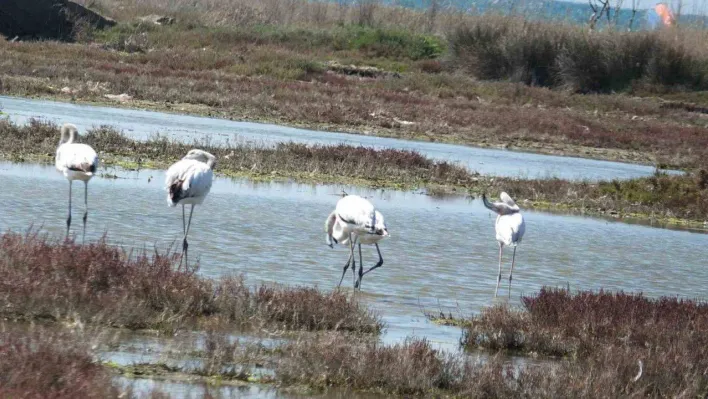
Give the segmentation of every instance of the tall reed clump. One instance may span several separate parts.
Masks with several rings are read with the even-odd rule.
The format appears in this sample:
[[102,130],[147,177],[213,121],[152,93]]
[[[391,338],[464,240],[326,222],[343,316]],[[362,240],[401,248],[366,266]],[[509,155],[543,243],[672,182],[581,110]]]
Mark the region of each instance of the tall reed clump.
[[555,22],[531,22],[518,17],[499,17],[473,18],[450,33],[450,47],[452,60],[460,67],[480,79],[507,80],[522,82],[526,84],[562,88],[578,92],[607,92],[629,89],[637,85],[673,86],[691,90],[703,90],[708,88],[708,54],[696,43],[705,33],[692,29],[658,32],[623,32],[615,30],[588,31],[582,27]]
[[24,320],[72,320],[135,329],[151,329],[170,330],[195,327],[201,322],[214,320],[232,327],[268,327],[293,330],[341,330],[366,333],[377,333],[381,327],[380,319],[358,303],[337,292],[325,293],[313,288],[300,287],[290,288],[261,286],[252,291],[245,284],[242,278],[226,277],[219,280],[211,280],[200,277],[193,271],[175,270],[175,255],[154,253],[127,254],[122,249],[110,246],[103,240],[86,245],[78,245],[71,241],[53,242],[34,233],[23,235],[9,232],[0,236],[0,297],[4,305],[0,312],[6,318]]

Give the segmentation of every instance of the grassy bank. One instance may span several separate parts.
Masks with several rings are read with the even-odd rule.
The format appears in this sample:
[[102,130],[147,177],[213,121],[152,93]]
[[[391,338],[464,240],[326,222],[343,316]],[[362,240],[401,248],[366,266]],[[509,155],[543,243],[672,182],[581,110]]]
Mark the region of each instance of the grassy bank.
[[[425,188],[431,193],[452,193],[476,195],[506,191],[515,198],[522,207],[657,221],[663,223],[701,227],[708,218],[708,173],[702,170],[682,176],[670,176],[659,174],[651,177],[622,181],[598,182],[574,182],[558,179],[524,179],[481,176],[458,165],[431,160],[415,152],[387,149],[379,150],[345,145],[331,146],[308,146],[291,143],[281,143],[270,149],[243,143],[214,146],[206,142],[189,145],[163,138],[155,138],[144,142],[130,139],[113,129],[105,127],[88,132],[82,140],[99,150],[103,164],[134,168],[164,168],[182,157],[196,145],[216,155],[218,159],[216,172],[224,175],[271,180],[284,179],[315,183],[349,183],[366,186],[406,189]],[[58,127],[52,124],[34,121],[24,127],[0,119],[0,133],[5,139],[0,142],[0,157],[15,161],[29,161],[52,162],[58,135]]]
[[82,246],[69,241],[55,242],[32,234],[24,235],[5,233],[0,238],[0,296],[4,304],[0,314],[7,319],[65,321],[96,324],[133,329],[154,329],[164,331],[195,328],[205,323],[233,328],[259,328],[289,330],[337,330],[366,333],[377,333],[382,326],[378,318],[353,300],[338,292],[324,293],[316,289],[261,286],[249,288],[241,278],[227,277],[217,280],[204,279],[191,271],[176,271],[176,256],[157,254],[129,254],[118,248],[107,245],[104,241]]
[[[587,76],[581,65],[610,65],[619,71],[638,57],[620,57],[631,49],[654,58],[640,60],[640,77],[620,94],[576,94],[572,91],[526,86],[524,76],[540,76],[539,67],[556,54],[574,30],[552,24],[524,24],[513,18],[497,19],[439,13],[434,29],[425,28],[426,13],[372,4],[375,23],[358,24],[356,7],[348,8],[340,22],[338,5],[304,1],[278,2],[252,6],[245,2],[213,3],[198,10],[182,2],[153,1],[142,6],[109,0],[91,3],[120,22],[116,28],[102,32],[84,32],[79,44],[0,42],[0,93],[99,103],[112,102],[104,96],[125,93],[133,98],[116,105],[199,114],[403,138],[457,143],[691,168],[706,167],[708,140],[700,104],[705,101],[700,68],[705,63],[687,49],[703,49],[701,32],[681,31],[667,51],[662,38],[620,35],[616,45],[599,46],[608,37],[603,32],[596,41],[583,32],[573,33],[579,51],[563,51],[590,59],[571,60],[576,67],[565,74],[580,83],[562,83],[563,87],[593,87],[594,81],[610,72]],[[150,12],[177,17],[173,25],[161,26],[137,20]],[[506,40],[485,42],[454,28],[479,29],[483,38],[503,36]],[[652,71],[654,77],[675,77],[677,82],[662,82],[643,76]],[[529,59],[505,59],[503,54],[528,54]],[[477,69],[504,72],[499,76],[487,76]],[[471,59],[481,59],[490,64],[477,68]],[[543,52],[545,48],[555,49],[551,56]],[[540,40],[524,42],[530,35]],[[538,48],[524,48],[538,42]]]
[[[344,145],[330,146],[281,143],[272,148],[246,143],[236,143],[221,145],[210,145],[207,139],[197,143],[187,144],[162,137],[157,137],[144,142],[128,138],[115,129],[106,127],[89,131],[82,140],[99,151],[103,165],[116,165],[131,168],[165,168],[180,159],[192,148],[197,147],[207,150],[218,158],[216,172],[229,176],[241,176],[256,179],[295,179],[299,181],[326,183],[355,183],[376,187],[398,187],[407,189],[420,187],[439,188],[446,190],[460,189],[475,182],[477,175],[460,166],[446,162],[433,161],[415,152],[389,149],[377,150],[372,148]],[[18,161],[29,160],[52,162],[57,143],[58,128],[55,124],[33,121],[25,126],[18,126],[0,119],[0,132],[5,138],[0,146],[0,152],[5,158]]]

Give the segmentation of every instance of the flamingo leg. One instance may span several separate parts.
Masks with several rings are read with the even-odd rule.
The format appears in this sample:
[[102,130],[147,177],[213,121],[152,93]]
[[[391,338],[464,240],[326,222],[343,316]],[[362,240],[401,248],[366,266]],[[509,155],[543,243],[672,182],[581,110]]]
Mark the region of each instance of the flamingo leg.
[[[183,235],[186,236],[186,223],[185,208],[184,204],[182,204],[182,208],[183,226]],[[184,254],[184,241],[183,244],[183,248],[182,253],[180,257],[180,262],[178,266],[178,270],[180,270],[182,265]]]
[[497,296],[499,287],[501,279],[502,258],[502,254],[503,244],[499,243],[499,268],[497,282],[495,292],[495,299]]
[[[350,232],[349,236],[350,250],[350,254],[347,262],[344,266],[342,275],[340,281],[338,285],[338,289],[340,287],[347,270],[349,267],[354,261],[354,256],[353,247],[352,236]],[[351,267],[353,267],[353,272],[355,269],[355,264]]]
[[374,243],[375,247],[377,251],[379,257],[379,261],[373,266],[366,271],[362,273],[360,273],[359,284],[360,285],[361,284],[361,280],[365,274],[366,274],[372,271],[377,268],[381,267],[383,265],[384,261],[378,245],[378,243]]
[[185,211],[185,207],[186,206],[182,205],[182,209],[183,223],[183,234],[186,234],[186,222]]
[[340,287],[347,270],[349,267],[352,260],[352,256],[351,253],[348,260],[344,266],[342,275],[339,283],[337,287],[339,288]]
[[83,226],[82,245],[83,245],[85,241],[86,227],[87,218],[88,214],[87,193],[87,189],[88,183],[89,182],[85,181],[85,193],[84,197],[85,203],[85,211],[83,217]]
[[68,215],[66,223],[67,226],[66,237],[68,240],[71,222],[71,209],[72,193],[72,189],[73,181],[69,180],[70,187],[69,188],[69,200],[68,211]]
[[[194,208],[194,204],[192,204],[190,210],[189,218],[186,227],[184,234],[183,245],[183,255],[185,263],[185,270],[187,269],[188,263],[188,243],[187,238],[190,227]],[[180,259],[180,267],[181,265],[182,261]],[[184,218],[183,221],[184,223]]]
[[359,253],[360,262],[358,280],[355,281],[354,288],[356,289],[360,289],[361,285],[361,281],[363,276],[363,263],[362,254],[361,243],[358,243],[358,247]]
[[[350,234],[351,253],[352,261],[352,271],[353,285],[356,289],[357,282],[356,271],[356,265],[354,253],[354,248],[356,245],[357,236],[355,235]],[[361,269],[361,265],[360,263],[360,267]]]
[[376,244],[375,242],[375,247],[377,251],[379,257],[379,261],[372,267],[363,273],[363,275],[364,275],[372,271],[377,268],[381,267],[383,265],[384,261],[377,242]]
[[511,295],[511,291],[512,275],[515,261],[515,257],[516,247],[515,245],[513,252],[512,262],[509,277],[509,292],[508,294],[510,299]]

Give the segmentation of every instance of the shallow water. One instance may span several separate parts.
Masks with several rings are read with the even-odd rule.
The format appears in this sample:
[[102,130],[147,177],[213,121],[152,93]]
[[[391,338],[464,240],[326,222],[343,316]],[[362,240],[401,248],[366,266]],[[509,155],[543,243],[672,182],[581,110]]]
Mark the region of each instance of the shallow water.
[[[361,295],[372,308],[380,312],[388,326],[383,338],[386,343],[399,342],[409,336],[426,337],[443,349],[456,350],[461,331],[453,327],[441,327],[427,321],[421,309],[466,316],[492,304],[497,268],[497,245],[494,238],[494,217],[478,202],[459,198],[442,200],[407,192],[372,190],[343,186],[318,186],[298,184],[263,183],[217,178],[204,205],[196,208],[190,235],[190,260],[201,259],[201,273],[212,278],[228,274],[244,274],[251,285],[260,282],[315,286],[328,290],[337,286],[348,251],[343,247],[327,248],[322,223],[334,207],[341,189],[369,197],[383,213],[392,236],[380,245],[385,261],[384,266],[364,278]],[[708,278],[706,235],[579,217],[560,216],[524,211],[527,224],[526,235],[518,250],[511,301],[518,304],[521,293],[531,294],[544,285],[570,287],[574,289],[607,289],[645,292],[649,296],[670,295],[705,298]],[[139,172],[116,171],[121,179],[94,178],[89,185],[89,212],[87,240],[96,240],[106,233],[110,242],[138,249],[166,248],[181,241],[181,209],[166,207],[162,171],[147,170]],[[0,163],[0,201],[4,208],[0,215],[0,230],[25,231],[31,224],[59,238],[64,235],[67,206],[68,182],[50,166]],[[80,234],[83,190],[81,183],[74,183],[74,232]],[[374,248],[364,247],[364,262],[368,267],[377,261]],[[506,278],[511,258],[510,251],[505,253],[504,280],[500,294],[507,296]],[[351,288],[351,275],[347,276],[344,285]]]
[[122,130],[127,136],[143,140],[158,133],[189,142],[200,141],[208,137],[215,144],[242,140],[262,144],[291,141],[312,144],[338,144],[342,143],[381,148],[392,148],[417,151],[434,159],[458,162],[475,171],[488,175],[535,178],[558,177],[566,179],[583,179],[596,180],[623,179],[652,175],[654,167],[650,166],[510,151],[376,137],[362,135],[326,132],[292,128],[269,124],[238,122],[221,119],[136,110],[80,105],[68,103],[0,96],[0,109],[14,122],[25,123],[31,118],[42,118],[58,123],[73,122],[82,130],[107,124]]
[[137,398],[150,397],[150,393],[157,391],[169,394],[169,398],[202,398],[208,394],[215,398],[245,398],[278,399],[315,398],[338,399],[375,399],[388,397],[380,394],[356,392],[345,390],[330,389],[324,394],[308,394],[279,390],[273,387],[254,384],[250,384],[243,386],[233,386],[223,385],[217,386],[198,383],[166,381],[147,379],[131,379],[117,376],[114,380],[118,386],[125,388],[131,388]]

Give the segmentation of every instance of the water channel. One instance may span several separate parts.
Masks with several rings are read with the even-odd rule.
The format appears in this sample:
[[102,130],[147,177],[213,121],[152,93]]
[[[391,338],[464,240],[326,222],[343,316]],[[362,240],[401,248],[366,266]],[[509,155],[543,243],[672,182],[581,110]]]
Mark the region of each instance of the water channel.
[[326,132],[293,128],[269,124],[238,122],[221,119],[138,110],[73,104],[69,103],[0,96],[0,110],[16,123],[25,123],[33,117],[58,123],[73,122],[83,131],[88,128],[109,125],[122,130],[127,136],[142,140],[148,139],[157,133],[188,142],[209,138],[214,144],[238,141],[244,141],[264,145],[289,141],[313,144],[345,144],[381,148],[392,148],[417,151],[431,158],[461,163],[471,170],[490,175],[535,178],[556,177],[577,180],[594,180],[625,179],[651,175],[655,170],[653,166],[537,154],[504,150],[479,148],[447,144],[404,140],[353,134]]
[[[416,334],[451,346],[457,343],[459,331],[430,324],[419,309],[444,309],[469,314],[491,304],[497,266],[497,245],[494,238],[494,217],[479,201],[460,198],[440,199],[408,192],[369,190],[354,187],[252,182],[217,177],[207,201],[196,209],[190,236],[190,255],[199,257],[203,275],[213,278],[227,274],[244,274],[251,284],[262,282],[334,288],[348,253],[344,247],[327,248],[323,230],[324,219],[333,208],[341,190],[369,197],[384,214],[392,237],[381,245],[385,266],[365,277],[362,294],[371,307],[381,312],[388,326],[385,339],[395,341]],[[518,251],[512,300],[546,285],[586,289],[641,291],[651,296],[668,295],[703,298],[708,277],[706,235],[582,217],[552,215],[526,210],[527,233]],[[181,210],[166,206],[163,171],[145,170],[137,172],[118,171],[119,179],[95,178],[89,184],[89,217],[87,239],[96,240],[105,233],[111,243],[134,248],[166,248],[181,240]],[[6,207],[0,215],[0,230],[25,231],[30,224],[60,238],[65,228],[68,182],[51,166],[0,163],[0,200]],[[75,184],[75,215],[82,213],[82,184]],[[364,248],[364,263],[376,262],[374,248]],[[80,216],[71,227],[80,233]],[[506,253],[507,266],[511,255]]]

